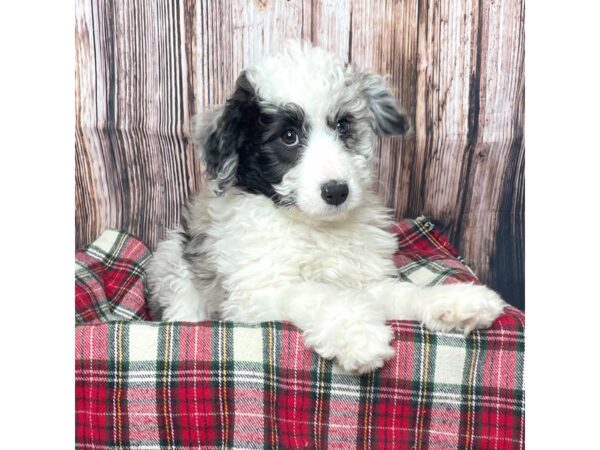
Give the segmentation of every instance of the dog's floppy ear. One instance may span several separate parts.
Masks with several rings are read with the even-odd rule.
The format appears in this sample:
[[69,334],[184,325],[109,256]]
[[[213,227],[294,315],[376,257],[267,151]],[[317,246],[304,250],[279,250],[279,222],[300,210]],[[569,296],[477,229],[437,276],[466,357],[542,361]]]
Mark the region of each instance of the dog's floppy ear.
[[201,149],[209,180],[214,183],[214,189],[217,194],[221,194],[235,182],[240,152],[245,152],[252,143],[252,139],[259,113],[259,109],[255,91],[243,71],[237,80],[234,93],[228,100],[226,104],[213,110],[199,114],[192,118],[192,135],[195,145]]
[[374,121],[374,129],[377,134],[385,136],[398,135],[405,135],[410,129],[410,118],[400,108],[386,84],[384,79],[379,75],[366,72],[358,73],[358,81],[361,91],[367,98]]

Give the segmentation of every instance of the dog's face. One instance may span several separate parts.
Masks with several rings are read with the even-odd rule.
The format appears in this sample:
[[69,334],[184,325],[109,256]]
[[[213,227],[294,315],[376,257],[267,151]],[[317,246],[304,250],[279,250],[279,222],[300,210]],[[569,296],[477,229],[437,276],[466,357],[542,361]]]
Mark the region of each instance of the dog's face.
[[268,58],[258,65],[241,73],[237,81],[235,91],[224,107],[195,119],[193,133],[196,143],[202,147],[208,174],[218,194],[232,185],[249,192],[268,196],[277,206],[295,209],[312,218],[334,220],[361,204],[363,192],[371,186],[371,165],[375,134],[384,135],[405,134],[409,128],[409,120],[400,110],[381,78],[373,74],[355,71],[334,55],[306,44],[291,44],[281,53]]

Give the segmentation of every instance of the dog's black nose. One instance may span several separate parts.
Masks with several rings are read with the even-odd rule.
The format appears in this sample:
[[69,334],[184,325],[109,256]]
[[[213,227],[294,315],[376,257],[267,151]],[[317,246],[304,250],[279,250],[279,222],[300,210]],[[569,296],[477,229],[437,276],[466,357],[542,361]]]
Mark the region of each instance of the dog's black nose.
[[324,200],[328,204],[337,206],[343,203],[347,199],[349,191],[348,186],[345,182],[342,182],[334,180],[331,180],[321,185],[321,196]]

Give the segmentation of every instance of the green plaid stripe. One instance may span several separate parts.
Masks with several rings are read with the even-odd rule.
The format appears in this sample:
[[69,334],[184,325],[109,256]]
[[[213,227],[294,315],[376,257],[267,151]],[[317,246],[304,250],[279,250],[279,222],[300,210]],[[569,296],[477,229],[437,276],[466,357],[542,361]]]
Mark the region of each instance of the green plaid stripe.
[[[143,287],[143,267],[148,257],[147,249],[132,237],[112,231],[88,252],[78,252],[76,287],[76,317],[83,322],[76,326],[76,439],[78,449],[291,448],[491,448],[522,449],[524,445],[524,394],[523,390],[524,314],[512,307],[487,330],[476,332],[467,338],[457,333],[431,333],[415,322],[398,321],[390,323],[395,333],[396,356],[377,372],[362,376],[349,374],[304,347],[301,332],[289,324],[272,322],[254,325],[214,322],[195,323],[100,322],[112,317],[144,318]],[[425,217],[395,226],[400,250],[395,257],[401,277],[420,284],[477,280],[459,260],[456,251]]]
[[[297,329],[281,322],[248,325],[214,322],[198,325],[178,323],[166,324],[112,322],[105,324],[78,326],[76,377],[78,385],[78,424],[85,421],[87,437],[79,436],[80,448],[87,448],[91,428],[95,428],[97,448],[136,448],[144,443],[152,442],[149,448],[301,448],[308,444],[308,448],[522,448],[524,398],[522,380],[523,332],[518,313],[510,312],[495,329],[475,333],[468,337],[452,333],[432,333],[413,322],[394,322],[396,357],[381,370],[364,376],[347,374],[302,346],[290,353],[297,346],[289,344],[302,339]],[[233,354],[260,348],[263,356],[248,353],[250,360],[235,359]],[[88,423],[96,410],[102,411],[103,424]],[[234,341],[237,330],[247,337],[247,342]],[[497,425],[489,424],[490,414],[498,414]],[[105,432],[105,442],[98,441],[100,427]],[[93,340],[97,352],[91,356],[89,348]],[[88,361],[107,361],[104,367]],[[145,429],[143,423],[153,423],[155,428]],[[104,346],[98,345],[103,336],[108,338]],[[264,364],[257,363],[254,358],[263,358]],[[257,403],[248,404],[250,398]]]

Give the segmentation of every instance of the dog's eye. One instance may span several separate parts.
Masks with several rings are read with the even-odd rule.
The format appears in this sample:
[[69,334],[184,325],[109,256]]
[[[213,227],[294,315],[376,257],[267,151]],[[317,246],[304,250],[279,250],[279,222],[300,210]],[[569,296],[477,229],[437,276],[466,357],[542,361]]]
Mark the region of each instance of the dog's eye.
[[343,120],[338,121],[336,125],[337,132],[341,135],[345,135],[349,130],[349,126],[350,128],[349,122],[345,119],[341,119]]
[[290,147],[295,146],[299,143],[299,138],[297,134],[294,130],[290,129],[287,129],[281,136],[282,140],[285,145]]

